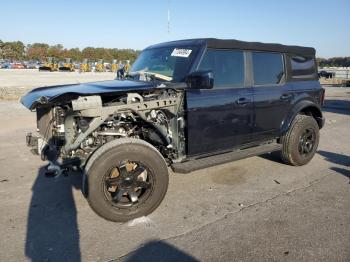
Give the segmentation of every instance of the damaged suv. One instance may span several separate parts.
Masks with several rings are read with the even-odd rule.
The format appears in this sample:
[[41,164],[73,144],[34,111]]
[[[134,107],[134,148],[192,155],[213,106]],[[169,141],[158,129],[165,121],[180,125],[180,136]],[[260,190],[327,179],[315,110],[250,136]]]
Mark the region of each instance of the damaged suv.
[[149,214],[157,208],[165,196],[168,185],[168,166],[180,174],[243,158],[280,150],[282,159],[290,165],[303,165],[309,162],[315,154],[319,140],[319,130],[324,124],[321,108],[324,98],[324,91],[318,80],[314,48],[216,39],[191,39],[164,43],[151,46],[142,51],[125,79],[79,84],[37,88],[25,95],[20,102],[29,109],[36,111],[38,134],[27,134],[27,145],[44,160],[50,161],[47,170],[58,175],[68,168],[78,168],[83,170],[83,192],[93,210],[99,215],[111,221],[125,221]]

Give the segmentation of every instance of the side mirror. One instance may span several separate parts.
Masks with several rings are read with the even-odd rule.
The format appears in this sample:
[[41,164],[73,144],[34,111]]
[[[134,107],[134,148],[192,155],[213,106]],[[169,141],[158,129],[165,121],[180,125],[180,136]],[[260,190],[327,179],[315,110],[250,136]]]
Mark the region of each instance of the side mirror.
[[193,72],[187,76],[187,83],[189,88],[196,89],[212,89],[214,84],[214,77],[212,71],[197,71]]

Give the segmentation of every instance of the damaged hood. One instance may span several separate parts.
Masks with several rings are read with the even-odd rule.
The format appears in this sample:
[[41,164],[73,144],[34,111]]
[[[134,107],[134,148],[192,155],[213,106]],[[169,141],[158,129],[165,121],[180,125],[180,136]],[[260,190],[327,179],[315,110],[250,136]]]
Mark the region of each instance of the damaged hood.
[[34,89],[21,98],[21,103],[26,107],[31,110],[35,109],[39,105],[47,104],[62,101],[66,99],[71,99],[74,97],[81,95],[93,95],[113,93],[136,90],[143,90],[155,88],[154,87],[153,83],[149,82],[136,81],[130,80],[110,80],[108,81],[103,81],[77,84],[61,85],[45,87],[42,87]]

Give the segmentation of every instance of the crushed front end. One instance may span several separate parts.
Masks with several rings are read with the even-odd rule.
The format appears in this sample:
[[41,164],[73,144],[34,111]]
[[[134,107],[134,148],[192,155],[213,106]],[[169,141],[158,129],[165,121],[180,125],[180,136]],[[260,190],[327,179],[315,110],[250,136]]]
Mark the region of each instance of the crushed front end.
[[49,171],[60,173],[63,169],[72,167],[77,168],[82,168],[90,156],[96,149],[112,140],[126,138],[135,138],[144,140],[155,146],[164,157],[170,162],[181,160],[185,154],[184,116],[183,103],[183,92],[172,89],[160,89],[150,91],[123,93],[107,97],[98,95],[84,96],[78,96],[69,101],[41,105],[35,108],[37,117],[37,134],[27,133],[26,141],[32,152],[41,156],[42,160],[50,162]]

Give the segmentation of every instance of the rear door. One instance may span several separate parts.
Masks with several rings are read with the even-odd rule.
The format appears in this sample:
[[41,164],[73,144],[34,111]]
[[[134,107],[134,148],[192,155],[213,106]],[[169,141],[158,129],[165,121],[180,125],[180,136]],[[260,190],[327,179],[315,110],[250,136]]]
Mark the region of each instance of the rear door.
[[214,75],[214,88],[210,90],[201,89],[199,90],[189,90],[186,92],[187,112],[187,154],[191,156],[229,149],[240,145],[246,143],[251,139],[253,115],[253,97],[252,88],[245,87],[245,70],[246,72],[245,54],[243,51],[235,50],[224,50],[208,49],[205,54],[199,66],[198,70],[211,70]]
[[291,84],[286,83],[285,57],[282,53],[262,52],[251,52],[251,72],[253,85],[254,103],[254,118],[253,139],[254,141],[267,140],[271,139],[279,135],[280,129],[285,117],[290,109],[293,97],[293,89]]

